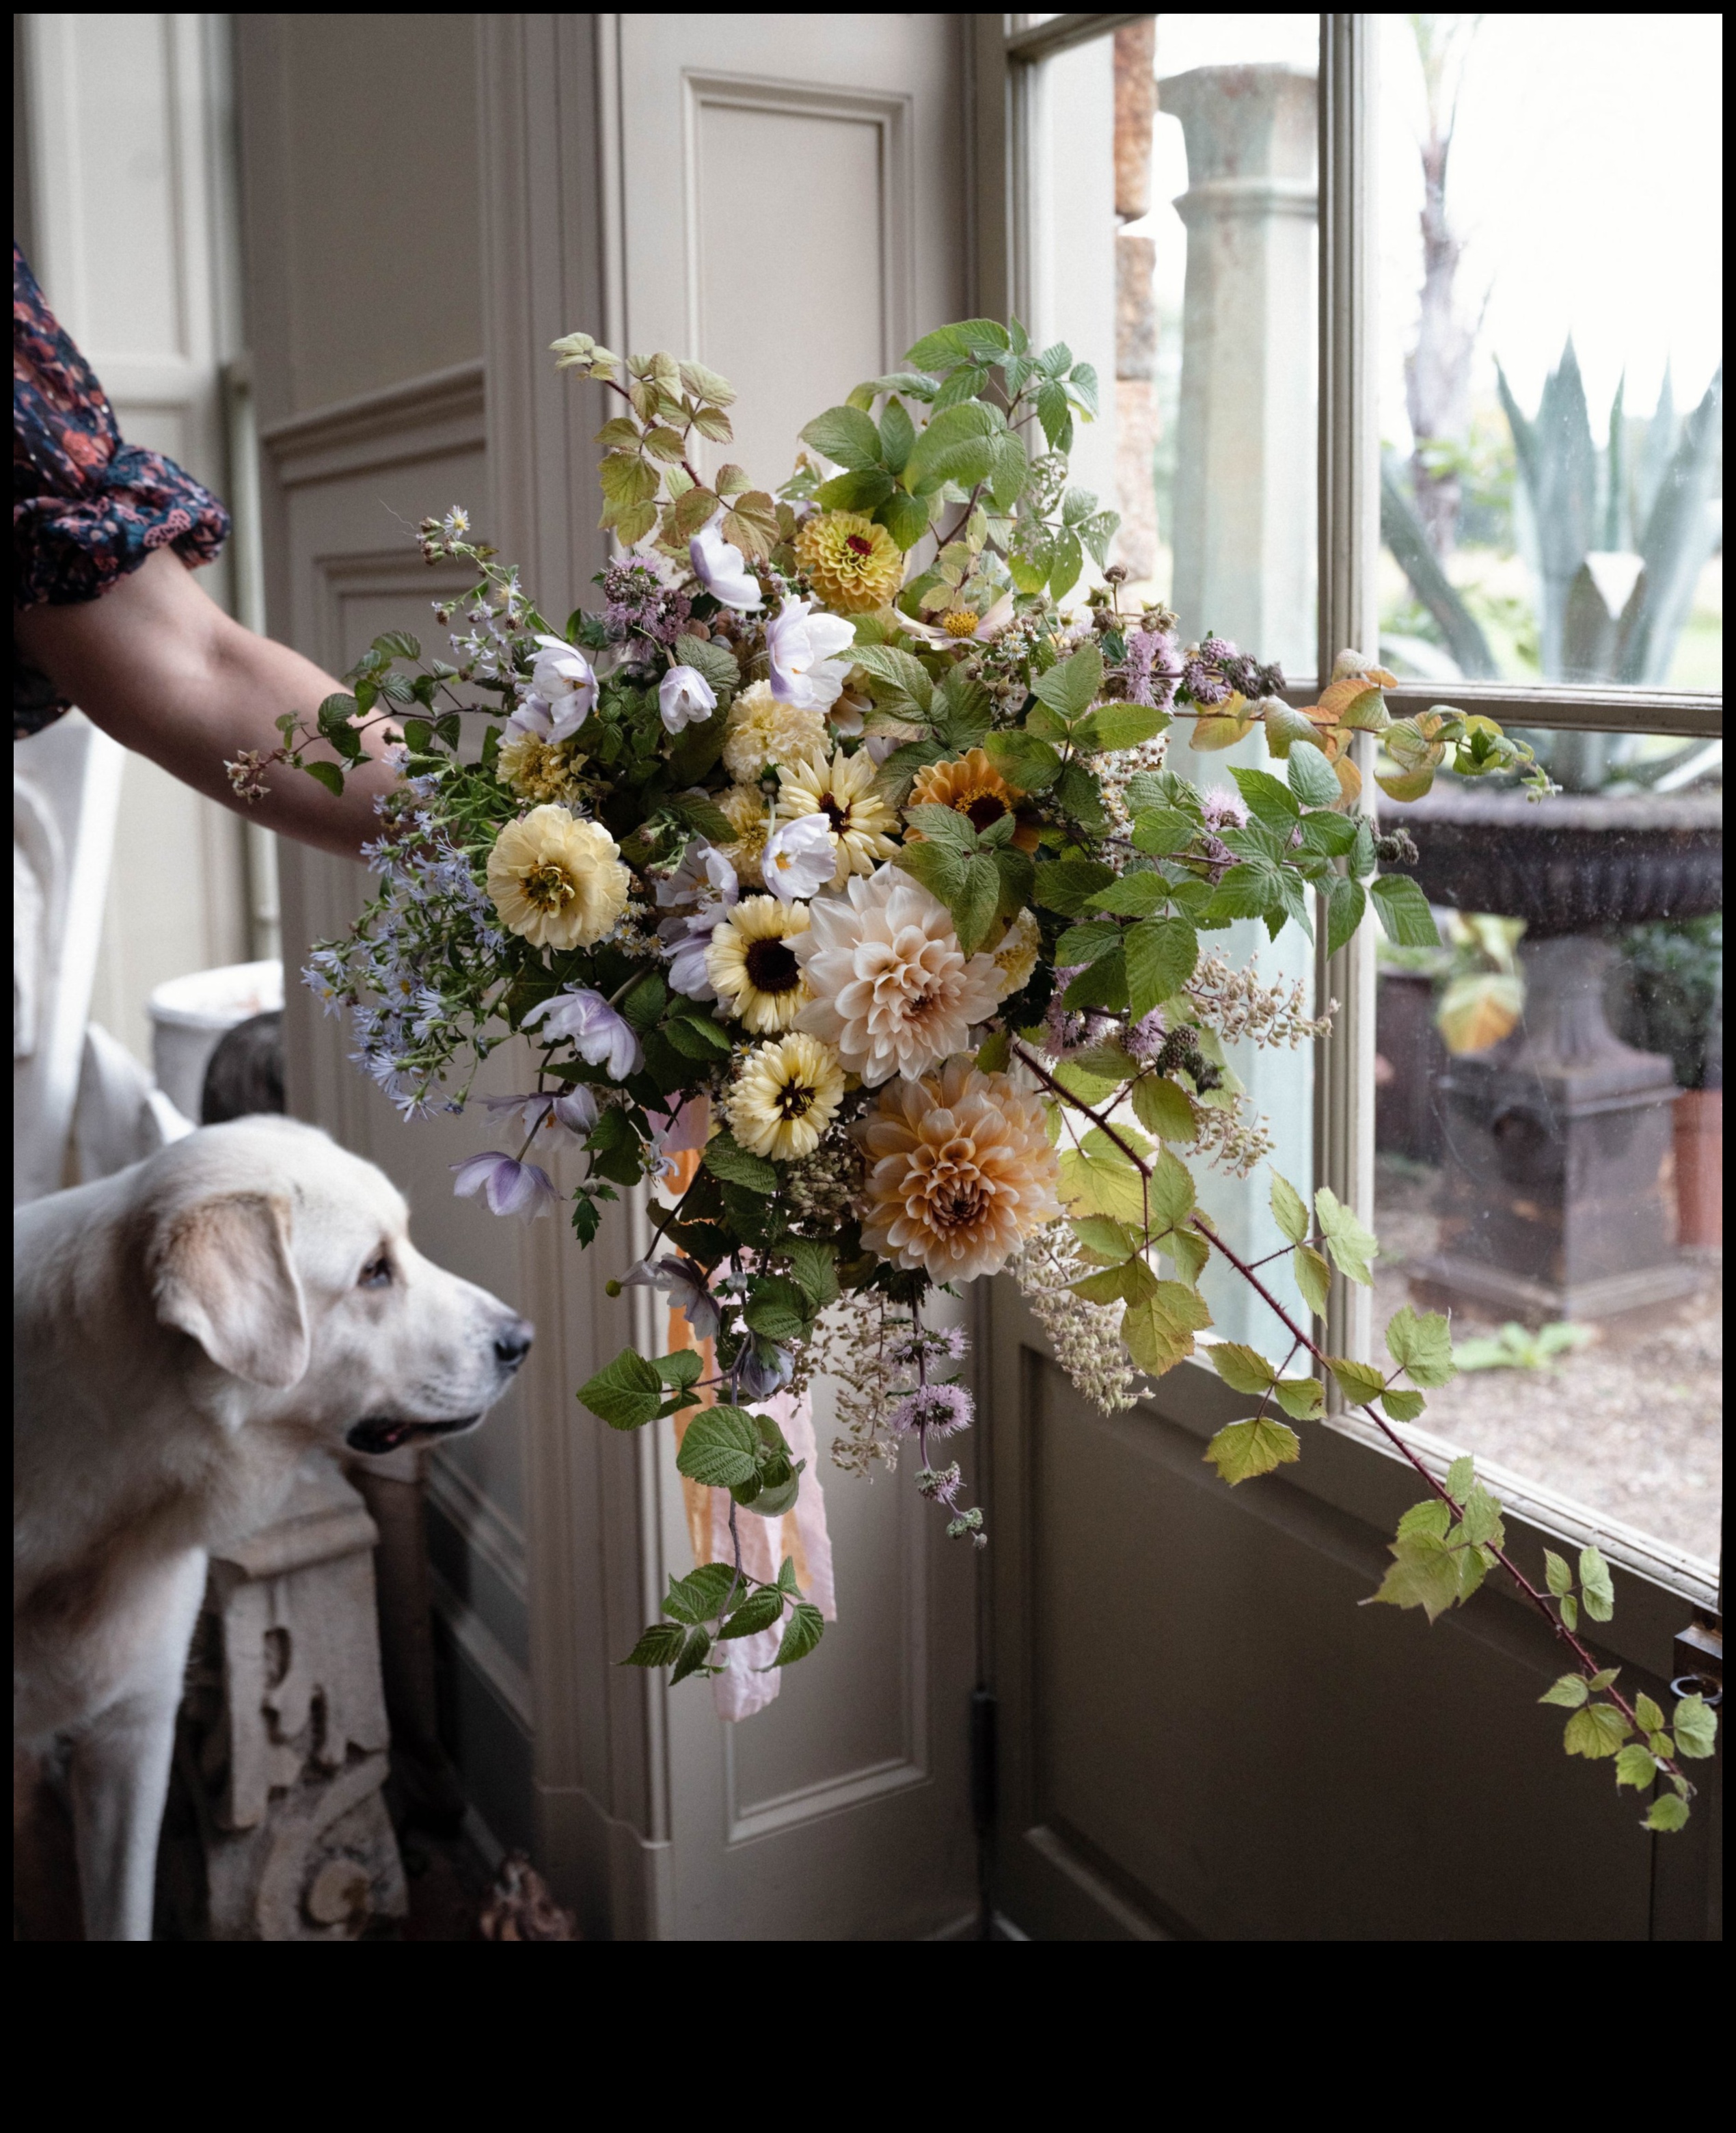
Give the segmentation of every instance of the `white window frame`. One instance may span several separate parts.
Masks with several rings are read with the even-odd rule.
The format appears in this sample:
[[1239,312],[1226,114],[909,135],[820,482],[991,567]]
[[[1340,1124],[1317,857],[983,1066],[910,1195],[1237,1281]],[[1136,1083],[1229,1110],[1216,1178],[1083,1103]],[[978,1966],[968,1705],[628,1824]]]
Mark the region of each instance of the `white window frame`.
[[[1366,13],[1320,16],[1318,669],[1325,673],[1339,648],[1378,643],[1377,564],[1380,545],[1374,221],[1377,17]],[[968,16],[975,161],[971,226],[976,306],[979,315],[1004,318],[1021,308],[1029,286],[1029,234],[1034,220],[1029,140],[1035,69],[1044,60],[1145,17],[1138,12],[1069,13],[1041,19],[1012,13]],[[1316,1055],[1315,1176],[1372,1225],[1373,1220],[1376,955],[1373,927],[1364,927],[1350,945],[1316,964],[1319,995],[1340,1003],[1333,1028]],[[1469,681],[1453,684],[1454,702],[1512,726],[1714,738],[1722,734],[1722,695]],[[1366,1356],[1373,1341],[1372,1298],[1358,1285],[1334,1282],[1326,1344],[1330,1352]],[[1398,715],[1428,708],[1442,693],[1439,684],[1405,683],[1387,692]],[[1300,704],[1313,700],[1315,684],[1301,680],[1287,692]],[[1372,736],[1357,744],[1372,758]]]

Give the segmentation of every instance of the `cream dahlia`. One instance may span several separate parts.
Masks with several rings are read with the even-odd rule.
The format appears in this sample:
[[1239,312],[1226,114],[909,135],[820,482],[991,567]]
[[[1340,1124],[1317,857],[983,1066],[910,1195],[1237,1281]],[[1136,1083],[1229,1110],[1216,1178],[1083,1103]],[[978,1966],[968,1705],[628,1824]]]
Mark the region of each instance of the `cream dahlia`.
[[840,889],[853,874],[871,874],[880,862],[896,856],[897,847],[887,832],[897,828],[896,816],[874,789],[877,765],[865,749],[854,755],[815,750],[779,766],[778,815],[795,819],[817,813],[825,816],[834,840],[838,864],[830,886]]
[[540,802],[576,798],[582,789],[578,775],[579,756],[570,743],[552,744],[534,732],[510,733],[500,746],[496,760],[496,778],[519,798]]
[[743,898],[714,928],[705,958],[706,973],[722,1004],[755,1035],[772,1035],[789,1031],[812,997],[791,944],[808,932],[810,907],[798,902],[785,904],[772,896],[762,894]]
[[736,840],[719,847],[731,864],[741,884],[750,887],[764,886],[761,861],[772,821],[765,796],[754,785],[738,785],[714,796],[717,805],[736,833]]
[[809,519],[798,533],[795,545],[796,562],[829,607],[845,615],[868,612],[887,605],[897,593],[904,575],[904,556],[885,527],[856,513],[833,510]]
[[503,828],[488,859],[487,888],[504,925],[536,946],[564,950],[594,945],[613,929],[628,902],[632,879],[613,840],[599,823],[578,820],[560,806],[545,803]]
[[1043,1106],[1002,1075],[981,1073],[964,1057],[921,1080],[902,1079],[883,1090],[876,1107],[854,1130],[870,1165],[863,1191],[863,1244],[906,1269],[924,1269],[935,1281],[966,1280],[997,1270],[1022,1240],[1058,1217],[1057,1158],[1047,1138]]
[[754,1153],[774,1160],[810,1155],[836,1115],[844,1092],[844,1077],[834,1052],[812,1036],[795,1033],[757,1046],[743,1065],[724,1103],[734,1139]]
[[811,749],[825,749],[826,722],[822,710],[786,703],[774,696],[769,682],[759,682],[742,691],[731,705],[722,755],[726,769],[739,783],[752,784],[761,777],[767,765],[787,762]]
[[967,1046],[970,1026],[993,1015],[997,1002],[995,967],[987,956],[964,956],[947,910],[931,893],[895,868],[887,867],[868,877],[852,876],[843,896],[820,898],[810,906],[811,927],[793,949],[804,970],[813,1003],[802,1009],[798,1027],[834,1045],[845,1068],[873,1087],[898,1075],[917,1076]]

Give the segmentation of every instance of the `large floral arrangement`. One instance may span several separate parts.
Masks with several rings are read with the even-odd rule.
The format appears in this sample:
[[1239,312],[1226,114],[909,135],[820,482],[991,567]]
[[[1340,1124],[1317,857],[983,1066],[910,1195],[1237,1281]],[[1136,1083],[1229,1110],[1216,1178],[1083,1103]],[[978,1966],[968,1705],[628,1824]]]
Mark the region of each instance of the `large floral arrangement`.
[[[421,530],[425,556],[475,567],[447,662],[397,633],[379,638],[308,729],[286,720],[283,757],[339,790],[372,722],[393,722],[404,770],[370,855],[381,888],[349,936],[314,954],[309,981],[353,1013],[360,1062],[407,1116],[466,1106],[477,1062],[511,1036],[528,1041],[534,1086],[486,1103],[513,1136],[457,1166],[456,1186],[501,1215],[542,1213],[557,1197],[538,1149],[576,1140],[588,1159],[570,1212],[581,1245],[621,1191],[649,1183],[656,1245],[623,1279],[656,1287],[685,1316],[694,1345],[610,1362],[579,1397],[614,1428],[682,1417],[680,1471],[753,1513],[787,1510],[802,1474],[766,1402],[824,1368],[839,1381],[839,1462],[861,1471],[914,1444],[917,1484],[959,1538],[985,1539],[946,1441],[972,1420],[960,1332],[925,1315],[934,1290],[1005,1269],[1018,1279],[1075,1381],[1106,1408],[1191,1353],[1211,1318],[1198,1282],[1214,1253],[1257,1288],[1287,1330],[1283,1355],[1214,1339],[1205,1356],[1248,1405],[1206,1452],[1232,1485],[1293,1460],[1332,1380],[1417,1468],[1428,1493],[1400,1524],[1378,1600],[1439,1615],[1499,1567],[1551,1622],[1570,1664],[1546,1700],[1569,1707],[1568,1751],[1614,1760],[1618,1783],[1659,1787],[1648,1826],[1677,1827],[1690,1790],[1677,1760],[1710,1746],[1705,1705],[1626,1698],[1578,1633],[1610,1609],[1609,1574],[1595,1548],[1532,1580],[1508,1553],[1499,1508],[1464,1459],[1437,1478],[1398,1433],[1454,1371],[1446,1320],[1402,1309],[1385,1331],[1389,1365],[1324,1355],[1315,1337],[1334,1277],[1368,1283],[1376,1240],[1326,1187],[1311,1202],[1274,1172],[1270,1201],[1311,1318],[1288,1310],[1217,1232],[1195,1200],[1197,1165],[1250,1172],[1271,1147],[1226,1056],[1231,1040],[1298,1045],[1323,1031],[1299,987],[1269,986],[1223,951],[1233,921],[1320,928],[1336,950],[1373,910],[1397,944],[1435,944],[1428,906],[1362,805],[1356,739],[1378,735],[1391,798],[1419,797],[1439,767],[1546,782],[1526,749],[1488,720],[1448,710],[1393,720],[1378,666],[1346,652],[1312,705],[1287,703],[1278,671],[1217,637],[1185,645],[1162,606],[1124,610],[1111,514],[1066,479],[1074,423],[1094,412],[1095,378],[1061,345],[1033,351],[1022,328],[978,320],[945,328],[806,426],[796,471],[775,498],[728,462],[702,474],[700,442],[729,444],[732,388],[700,363],[614,355],[581,333],[555,344],[560,362],[619,403],[599,435],[604,525],[618,545],[596,604],[555,628],[456,510]],[[749,1577],[737,1550],[678,1581],[631,1659],[709,1672],[720,1642],[784,1625],[777,1664],[811,1650],[822,1625],[786,1562],[775,1582]],[[1166,754],[1180,724],[1206,754],[1262,729],[1269,764],[1200,790]]]

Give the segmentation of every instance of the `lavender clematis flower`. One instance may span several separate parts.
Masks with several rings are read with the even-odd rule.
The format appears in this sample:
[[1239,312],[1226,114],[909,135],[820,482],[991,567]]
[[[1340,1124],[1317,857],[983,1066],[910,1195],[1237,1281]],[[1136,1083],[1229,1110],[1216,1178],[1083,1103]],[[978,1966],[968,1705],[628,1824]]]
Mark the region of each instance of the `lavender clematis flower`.
[[825,709],[839,697],[849,665],[834,657],[855,642],[854,624],[843,618],[814,611],[818,603],[786,596],[767,628],[771,688],[775,698],[800,708]]
[[673,1306],[683,1312],[697,1340],[714,1339],[722,1326],[720,1305],[710,1292],[704,1270],[685,1256],[666,1256],[638,1263],[622,1280],[622,1286],[649,1286],[666,1294]]
[[690,540],[690,557],[694,571],[705,590],[723,604],[745,613],[762,605],[762,596],[758,582],[747,568],[741,551],[724,538],[721,530],[721,510]]
[[772,832],[764,849],[761,866],[767,888],[783,903],[810,898],[832,882],[837,863],[837,844],[824,813],[815,813],[781,821]]
[[642,1056],[638,1038],[628,1023],[596,990],[583,988],[571,988],[534,1007],[523,1018],[527,1028],[543,1018],[545,1036],[570,1039],[587,1064],[605,1066],[613,1080],[621,1081],[641,1066]]
[[518,1115],[527,1134],[545,1130],[581,1141],[598,1123],[599,1106],[594,1091],[581,1085],[560,1092],[544,1092],[483,1098],[484,1108],[493,1115]]
[[657,884],[658,903],[679,913],[661,922],[658,928],[665,955],[670,958],[669,980],[674,989],[690,998],[709,1000],[717,997],[706,969],[705,955],[714,927],[724,912],[738,902],[739,887],[734,868],[724,855],[706,844],[692,847],[675,874]]
[[597,701],[597,674],[584,653],[560,638],[540,634],[535,640],[540,648],[529,687],[507,724],[509,730],[532,734],[553,744],[567,739],[584,725]]
[[492,1212],[501,1216],[517,1213],[529,1220],[546,1214],[557,1196],[551,1178],[538,1165],[522,1163],[498,1151],[488,1151],[450,1167],[455,1174],[454,1194],[464,1197],[483,1193]]
[[698,670],[688,666],[676,666],[667,672],[659,687],[660,718],[666,731],[674,735],[690,725],[706,720],[717,707],[716,692]]
[[783,1388],[793,1376],[793,1359],[786,1350],[763,1336],[755,1336],[749,1340],[739,1360],[736,1382],[740,1394],[749,1400],[765,1400]]

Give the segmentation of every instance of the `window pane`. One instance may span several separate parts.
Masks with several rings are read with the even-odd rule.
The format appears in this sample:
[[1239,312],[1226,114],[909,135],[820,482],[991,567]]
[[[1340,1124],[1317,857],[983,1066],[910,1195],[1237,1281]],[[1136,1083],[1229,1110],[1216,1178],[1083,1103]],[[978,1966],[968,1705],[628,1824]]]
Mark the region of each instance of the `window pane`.
[[[1315,667],[1316,18],[1310,16],[1162,15],[1060,55],[1032,70],[1027,102],[1030,214],[1022,235],[1026,300],[1039,345],[1060,339],[1097,364],[1104,388],[1102,419],[1079,433],[1073,477],[1119,512],[1123,523],[1113,558],[1130,573],[1121,604],[1172,604],[1184,643],[1214,633],[1306,676]],[[1313,1071],[1306,1051],[1270,1052],[1238,1045],[1231,1061],[1274,1136],[1274,1161],[1305,1193],[1311,1189]],[[1204,1201],[1237,1248],[1260,1257],[1280,1245],[1263,1183],[1213,1176],[1204,1182]],[[1257,924],[1212,940],[1233,966],[1257,959],[1262,980],[1312,988],[1312,951],[1294,927],[1273,945]],[[1257,1298],[1213,1270],[1205,1284],[1221,1334],[1267,1346],[1282,1337]],[[1262,738],[1216,756],[1195,752],[1179,726],[1170,763],[1200,786],[1233,792],[1230,768],[1264,760]]]
[[1377,1029],[1380,1317],[1408,1300],[1451,1310],[1460,1375],[1430,1398],[1425,1427],[1690,1553],[1716,1557],[1721,1467],[1721,784],[1693,744],[1634,741],[1637,767],[1673,757],[1683,782],[1667,795],[1636,786],[1530,804],[1521,793],[1450,779],[1401,816],[1421,854],[1416,870],[1442,927],[1440,951],[1384,951]]
[[1395,670],[1429,680],[1492,677],[1714,691],[1722,688],[1721,423],[1722,26],[1719,15],[1498,14],[1381,16],[1380,362],[1383,472],[1382,641]]

